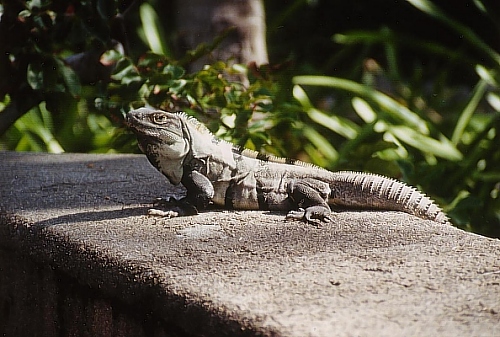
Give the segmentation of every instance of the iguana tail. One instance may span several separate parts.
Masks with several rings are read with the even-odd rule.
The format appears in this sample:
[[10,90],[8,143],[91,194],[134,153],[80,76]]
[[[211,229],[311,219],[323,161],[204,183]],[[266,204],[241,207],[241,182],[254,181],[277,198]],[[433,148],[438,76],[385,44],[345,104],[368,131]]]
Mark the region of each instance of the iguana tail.
[[401,182],[390,178],[373,174],[353,172],[341,172],[333,172],[333,181],[330,185],[331,191],[329,202],[330,204],[348,207],[370,209],[397,210],[412,214],[421,218],[435,221],[439,223],[449,223],[449,220],[445,213],[428,197],[416,189]]

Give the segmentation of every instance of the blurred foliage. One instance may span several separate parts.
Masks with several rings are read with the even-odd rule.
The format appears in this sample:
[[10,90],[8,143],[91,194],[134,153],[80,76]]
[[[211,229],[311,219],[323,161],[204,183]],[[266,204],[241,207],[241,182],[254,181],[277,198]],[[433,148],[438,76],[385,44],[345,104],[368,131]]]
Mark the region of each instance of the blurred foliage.
[[[123,127],[123,114],[131,108],[147,105],[167,110],[182,110],[202,121],[219,137],[252,149],[309,161],[333,170],[345,169],[374,172],[398,178],[418,187],[436,199],[450,215],[454,224],[465,229],[500,238],[500,207],[498,195],[500,184],[499,116],[500,112],[500,57],[490,41],[431,1],[408,0],[399,6],[413,15],[421,15],[461,39],[460,49],[444,44],[430,36],[395,29],[389,25],[365,30],[345,29],[321,42],[336,47],[321,65],[317,62],[318,52],[309,55],[300,55],[302,37],[314,41],[314,32],[303,28],[295,41],[296,49],[283,48],[275,53],[282,61],[267,65],[239,65],[223,59],[190,74],[185,70],[192,61],[211,52],[226,35],[221,35],[214,40],[182,55],[174,55],[171,36],[165,30],[154,2],[126,1],[38,1],[2,1],[0,28],[0,104],[0,148],[19,151],[78,152],[137,152],[134,136]],[[322,1],[295,1],[273,10],[277,3],[268,4],[270,35],[275,34],[295,15],[309,15],[300,9],[326,6]],[[500,31],[499,19],[491,6],[480,0],[474,0],[475,10]],[[412,58],[408,67],[408,54],[424,56]],[[462,73],[464,82],[455,81]]]

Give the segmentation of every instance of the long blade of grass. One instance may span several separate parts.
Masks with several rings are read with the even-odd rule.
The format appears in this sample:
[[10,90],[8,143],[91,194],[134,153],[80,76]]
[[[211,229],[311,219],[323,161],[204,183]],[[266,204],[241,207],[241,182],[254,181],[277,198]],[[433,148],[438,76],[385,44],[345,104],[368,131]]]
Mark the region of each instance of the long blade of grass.
[[[65,151],[55,138],[50,128],[50,125],[47,125],[47,117],[51,117],[45,107],[45,103],[41,103],[40,105],[34,108],[17,120],[14,126],[24,135],[20,140],[16,147],[16,151],[46,151],[50,153],[62,153]],[[46,116],[45,121],[42,115],[45,111]],[[37,140],[33,135],[36,135],[41,143],[41,145]],[[45,147],[45,148],[41,146],[42,143]]]
[[332,115],[328,115],[316,109],[313,108],[306,111],[310,119],[318,124],[323,126],[340,135],[348,139],[355,139],[358,133],[359,127],[355,124],[346,119],[336,116]]
[[442,22],[459,34],[474,47],[482,52],[496,62],[500,67],[500,55],[492,47],[487,44],[471,29],[467,26],[458,22],[447,15],[429,0],[405,0],[418,9]]
[[478,105],[485,94],[488,84],[488,82],[484,79],[480,79],[473,90],[473,94],[469,102],[460,115],[454,130],[452,136],[451,140],[454,145],[458,145],[466,128],[470,121]]
[[374,122],[377,118],[376,113],[366,101],[358,97],[354,97],[351,101],[352,107],[353,105],[354,110],[363,121],[367,124]]
[[368,44],[391,43],[395,45],[403,45],[408,48],[421,52],[425,52],[433,56],[438,55],[448,60],[457,60],[464,64],[469,64],[475,61],[472,58],[467,56],[463,51],[449,48],[440,43],[436,43],[428,40],[419,39],[418,37],[391,31],[386,32],[378,31],[352,31],[342,34],[335,34],[332,38],[334,42],[345,45]]
[[439,157],[453,161],[458,161],[464,157],[459,150],[444,137],[439,141],[433,138],[423,135],[412,128],[404,126],[387,125],[387,131],[394,135],[399,140],[418,149],[424,153],[428,153]]
[[425,121],[405,106],[388,96],[365,85],[349,80],[334,77],[322,76],[297,76],[293,78],[293,83],[301,85],[324,86],[345,90],[372,101],[376,103],[386,112],[395,118],[403,122],[407,125],[414,128],[423,134],[428,134],[429,132]]
[[348,139],[353,139],[358,135],[359,128],[356,124],[346,119],[339,117],[340,116],[329,115],[313,107],[313,106],[305,91],[298,85],[295,85],[293,89],[293,95],[295,99],[299,102],[311,120],[322,126],[327,128],[336,133]]
[[500,96],[496,94],[492,93],[488,93],[486,97],[487,101],[489,104],[496,112],[500,112]]
[[304,136],[315,146],[316,150],[320,153],[330,162],[335,162],[338,158],[338,153],[336,149],[331,145],[329,141],[320,134],[314,129],[308,126],[304,126],[302,131]]

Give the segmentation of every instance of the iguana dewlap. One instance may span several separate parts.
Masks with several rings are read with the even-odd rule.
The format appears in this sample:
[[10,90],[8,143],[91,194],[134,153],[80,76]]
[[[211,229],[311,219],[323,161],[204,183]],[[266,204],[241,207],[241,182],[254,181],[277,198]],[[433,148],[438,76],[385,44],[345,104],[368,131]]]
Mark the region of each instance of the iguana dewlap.
[[170,206],[174,211],[167,213],[172,216],[194,214],[212,203],[230,209],[288,211],[288,218],[298,218],[310,221],[316,219],[327,221],[331,219],[330,206],[366,209],[392,210],[401,211],[441,223],[448,223],[448,218],[432,200],[414,188],[403,183],[380,175],[347,171],[333,172],[303,162],[265,155],[230,144],[213,136],[203,124],[181,112],[173,113],[145,108],[141,108],[127,113],[127,123],[137,136],[140,147],[151,163],[175,185],[181,183],[187,188],[187,195],[183,200],[170,202]]

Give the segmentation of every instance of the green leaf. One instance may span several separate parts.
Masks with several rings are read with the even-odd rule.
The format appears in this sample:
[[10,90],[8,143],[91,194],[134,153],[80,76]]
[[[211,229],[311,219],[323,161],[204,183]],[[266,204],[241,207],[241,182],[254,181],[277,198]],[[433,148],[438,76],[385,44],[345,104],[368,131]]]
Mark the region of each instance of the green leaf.
[[140,16],[144,33],[145,38],[148,45],[153,52],[158,54],[163,55],[170,57],[171,55],[166,44],[164,39],[162,35],[163,29],[161,26],[160,20],[156,13],[154,9],[151,5],[147,3],[143,3],[140,7]]
[[178,79],[180,80],[171,81],[169,84],[169,91],[173,93],[178,93],[185,87],[188,82],[187,81],[183,79]]
[[[382,159],[387,160],[397,160],[404,159],[408,158],[408,152],[404,146],[401,143],[394,135],[389,132],[385,132],[383,136],[383,140],[388,143],[395,145],[395,148],[390,148],[385,150],[379,151],[382,152],[389,151],[393,151],[393,153],[376,153],[376,155]],[[391,156],[390,158],[388,157]]]
[[460,116],[453,132],[452,139],[452,143],[456,145],[459,143],[465,130],[478,106],[485,93],[487,89],[488,83],[485,79],[481,79],[477,84],[474,89],[473,94],[469,102],[460,115]]
[[113,64],[119,61],[124,58],[124,56],[120,51],[113,49],[111,49],[106,51],[101,55],[100,60],[101,64]]
[[424,153],[435,155],[439,157],[453,161],[457,161],[462,160],[463,156],[450,141],[443,136],[440,141],[437,140],[424,135],[407,126],[403,126],[387,125],[387,132],[389,132],[401,141],[418,149]]
[[431,16],[444,23],[456,32],[472,46],[486,55],[496,62],[497,65],[500,65],[500,55],[491,47],[487,44],[469,27],[453,19],[447,15],[430,1],[428,0],[405,0],[423,12]]
[[474,5],[484,14],[487,14],[487,10],[484,5],[480,0],[473,0]]
[[489,85],[498,87],[499,86],[495,79],[495,73],[493,70],[489,70],[484,67],[483,66],[478,64],[475,68],[476,72],[480,77],[482,79],[486,81]]
[[171,64],[167,64],[163,69],[163,73],[166,74],[171,74],[172,78],[175,79],[179,79],[185,75],[185,70],[183,67]]
[[62,77],[66,87],[72,96],[76,97],[81,94],[81,87],[79,79],[76,73],[60,59],[56,58],[54,60],[57,67],[57,71],[59,72]]
[[312,108],[307,110],[307,113],[310,119],[319,124],[348,139],[354,139],[358,135],[359,127],[355,124],[348,120],[340,117],[326,114],[314,108]]
[[297,76],[293,78],[294,84],[330,87],[349,91],[359,96],[361,96],[376,103],[387,113],[393,117],[401,121],[406,125],[410,126],[423,134],[428,134],[429,132],[425,121],[405,106],[388,96],[368,86],[357,83],[353,81],[334,77],[320,76]]
[[122,84],[129,84],[133,82],[139,82],[143,81],[132,62],[128,58],[124,58],[117,62],[114,72],[110,77],[114,80],[121,81]]
[[498,94],[492,93],[488,93],[486,97],[488,103],[492,106],[495,111],[500,112],[500,97]]
[[354,97],[351,101],[353,107],[355,111],[358,115],[364,122],[368,124],[373,122],[377,119],[377,115],[376,114],[368,103],[364,100],[358,97]]
[[306,93],[303,89],[303,88],[298,85],[294,85],[292,92],[293,96],[301,105],[305,110],[312,108],[313,106],[308,97]]
[[328,115],[313,107],[306,93],[298,84],[293,87],[293,95],[296,100],[301,104],[310,119],[322,126],[323,126],[348,139],[352,139],[356,137],[358,133],[359,128],[357,125],[346,119],[341,118],[337,116],[332,116]]
[[302,130],[304,136],[315,146],[317,151],[318,151],[327,159],[332,162],[336,161],[339,155],[336,149],[330,144],[326,138],[325,138],[315,130],[308,126],[304,126]]
[[[52,153],[61,153],[65,151],[55,138],[51,130],[52,124],[50,113],[46,110],[44,101],[39,106],[31,110],[16,121],[14,125],[24,136],[19,141],[16,147],[16,150],[21,151],[46,151]],[[39,138],[40,142],[34,136],[35,135]]]
[[489,182],[498,183],[500,180],[500,172],[496,172],[492,171],[494,172],[475,172],[474,174],[474,178],[482,181]]
[[31,63],[28,65],[27,72],[27,81],[32,89],[35,90],[40,90],[44,87],[43,78],[43,72],[39,64],[40,63]]

